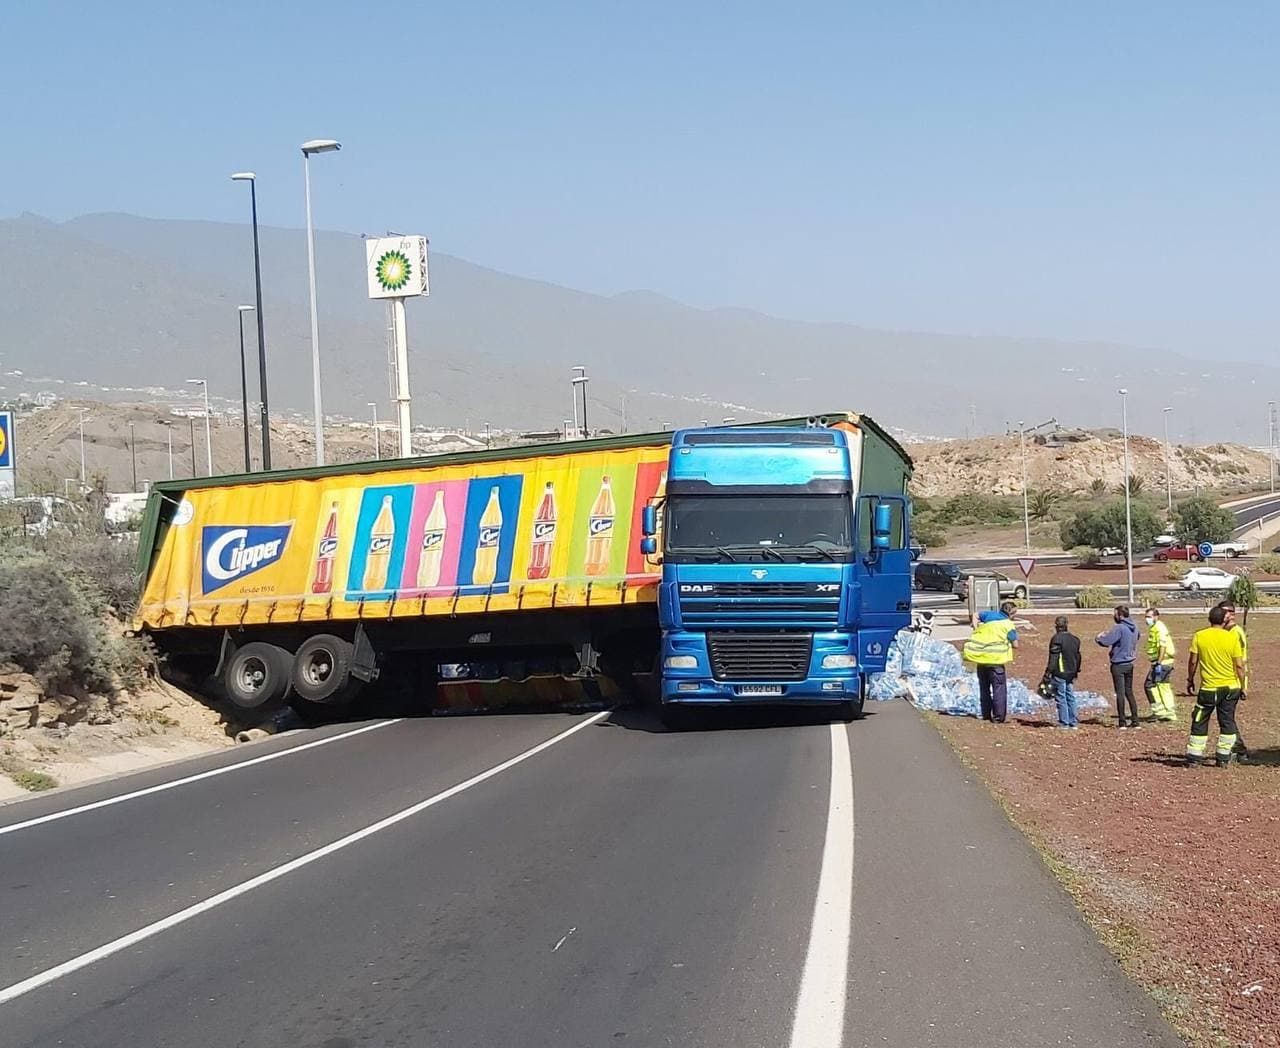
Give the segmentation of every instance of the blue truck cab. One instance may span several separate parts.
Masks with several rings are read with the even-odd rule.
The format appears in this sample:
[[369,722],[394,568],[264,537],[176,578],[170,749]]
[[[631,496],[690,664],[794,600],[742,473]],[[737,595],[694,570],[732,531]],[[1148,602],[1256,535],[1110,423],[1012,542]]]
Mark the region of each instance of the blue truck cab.
[[813,418],[806,427],[729,427],[680,430],[673,436],[664,502],[644,509],[642,548],[663,561],[658,613],[661,627],[661,697],[664,721],[675,724],[694,707],[823,705],[845,719],[861,715],[868,674],[883,670],[890,641],[911,619],[910,519],[906,490],[912,462],[895,440],[865,415],[840,414]]

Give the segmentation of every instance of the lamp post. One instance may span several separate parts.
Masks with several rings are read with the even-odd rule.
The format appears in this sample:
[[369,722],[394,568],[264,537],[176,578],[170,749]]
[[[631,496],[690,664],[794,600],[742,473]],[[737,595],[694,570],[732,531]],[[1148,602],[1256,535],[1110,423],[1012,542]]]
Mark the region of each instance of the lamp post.
[[168,479],[174,479],[173,454],[172,420],[161,420],[167,431],[168,459]]
[[1126,525],[1126,553],[1128,600],[1131,606],[1134,601],[1133,556],[1130,465],[1127,413],[1127,388],[1120,388],[1118,392],[1122,401],[1122,425],[1124,456],[1124,478]]
[[1268,449],[1270,476],[1270,491],[1273,495],[1276,490],[1276,461],[1275,454],[1276,402],[1271,400],[1268,404],[1268,428],[1269,436]]
[[85,408],[79,408],[79,433],[80,455],[80,482],[82,489],[86,483],[86,470],[85,437],[84,427],[86,420],[86,415],[89,409]]
[[1028,557],[1030,556],[1029,509],[1027,463],[1025,437],[1026,433],[1024,420],[1017,423],[1019,432],[1021,457],[1022,485],[1022,496],[1024,516],[1024,536],[1025,550]]
[[197,475],[196,456],[194,421],[193,417],[188,414],[189,430],[189,444],[191,456],[191,475],[194,479]]
[[315,139],[303,142],[301,149],[304,160],[304,184],[309,278],[314,410],[315,414],[315,443],[316,465],[324,465],[324,443],[318,320],[316,293],[315,257],[309,170],[310,155],[340,150],[340,142],[328,139]]
[[368,402],[367,406],[371,408],[372,412],[372,423],[375,441],[375,460],[381,460],[380,441],[380,432],[378,427],[377,410],[376,402]]
[[1167,514],[1171,517],[1172,509],[1171,461],[1169,434],[1169,415],[1173,408],[1167,406],[1162,409],[1164,424],[1164,450],[1166,475]]
[[248,402],[247,395],[247,377],[245,353],[243,321],[244,314],[256,310],[253,306],[242,305],[238,307],[240,347],[240,364],[242,391],[242,416],[244,451],[244,467],[246,473],[252,472]]
[[491,433],[491,424],[486,421],[485,424],[485,439],[486,447],[491,447],[492,436]]
[[581,389],[581,435],[584,440],[590,435],[587,420],[587,386],[588,380],[585,366],[573,366],[572,371],[576,373],[571,381],[574,393],[574,400],[575,418],[577,414],[577,393],[579,386]]
[[137,480],[136,447],[135,422],[129,421],[132,484],[131,491],[136,492],[138,487]]
[[[198,385],[202,386],[204,401],[204,412],[206,437],[207,476],[213,476],[210,418],[211,414],[208,393],[207,380],[202,378],[191,378],[187,380],[188,384]],[[193,438],[193,476],[194,474],[194,436]]]
[[240,172],[232,175],[232,180],[249,182],[251,194],[251,217],[253,236],[255,283],[255,307],[258,343],[261,427],[262,431],[262,467],[265,472],[271,470],[269,413],[268,404],[267,377],[262,299],[262,289],[258,225],[256,203],[256,174],[252,172]]

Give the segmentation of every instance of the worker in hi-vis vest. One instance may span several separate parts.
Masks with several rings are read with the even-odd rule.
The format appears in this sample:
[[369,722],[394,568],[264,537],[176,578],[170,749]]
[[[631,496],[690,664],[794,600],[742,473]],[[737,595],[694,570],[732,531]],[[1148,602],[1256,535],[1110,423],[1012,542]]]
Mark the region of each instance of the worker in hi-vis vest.
[[1161,621],[1159,609],[1148,608],[1145,618],[1148,629],[1146,650],[1152,664],[1144,682],[1144,689],[1154,720],[1171,722],[1177,720],[1177,707],[1171,680],[1175,666],[1176,648],[1168,627]]
[[1004,602],[998,611],[984,611],[979,614],[977,624],[963,647],[963,659],[976,667],[982,719],[990,722],[1003,723],[1007,715],[1007,684],[1005,667],[1013,660],[1018,637],[1012,617],[1017,607],[1011,602]]

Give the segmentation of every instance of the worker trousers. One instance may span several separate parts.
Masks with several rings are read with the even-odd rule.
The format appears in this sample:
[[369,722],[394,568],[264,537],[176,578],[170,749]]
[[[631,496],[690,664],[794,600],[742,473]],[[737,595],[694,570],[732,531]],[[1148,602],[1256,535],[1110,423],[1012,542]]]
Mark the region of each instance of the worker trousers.
[[1219,766],[1229,765],[1238,737],[1235,714],[1241,692],[1238,688],[1200,689],[1193,712],[1187,746],[1187,758],[1189,763],[1199,763],[1205,757],[1208,745],[1209,722],[1216,710],[1219,732],[1216,747],[1216,761]]
[[1174,667],[1173,663],[1157,663],[1152,665],[1144,683],[1144,690],[1151,707],[1152,714],[1158,721],[1175,721],[1177,717],[1176,701],[1172,684],[1169,683]]
[[976,667],[982,719],[999,723],[1005,722],[1007,714],[1007,679],[1004,665],[991,665],[981,664]]
[[1130,662],[1112,663],[1110,668],[1116,700],[1117,717],[1120,726],[1124,727],[1126,723],[1125,710],[1126,700],[1129,708],[1130,722],[1134,727],[1138,726],[1138,708],[1133,689],[1134,663]]

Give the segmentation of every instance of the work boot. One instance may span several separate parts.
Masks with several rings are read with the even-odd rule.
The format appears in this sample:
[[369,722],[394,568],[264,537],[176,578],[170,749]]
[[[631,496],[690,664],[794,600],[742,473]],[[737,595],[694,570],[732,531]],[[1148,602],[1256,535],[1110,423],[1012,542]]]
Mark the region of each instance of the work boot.
[[1230,752],[1226,754],[1217,754],[1215,760],[1216,767],[1221,768],[1225,768],[1229,766],[1232,761],[1233,756]]
[[1200,757],[1188,754],[1185,759],[1187,767],[1195,768],[1196,767],[1201,767],[1204,763],[1204,759]]

